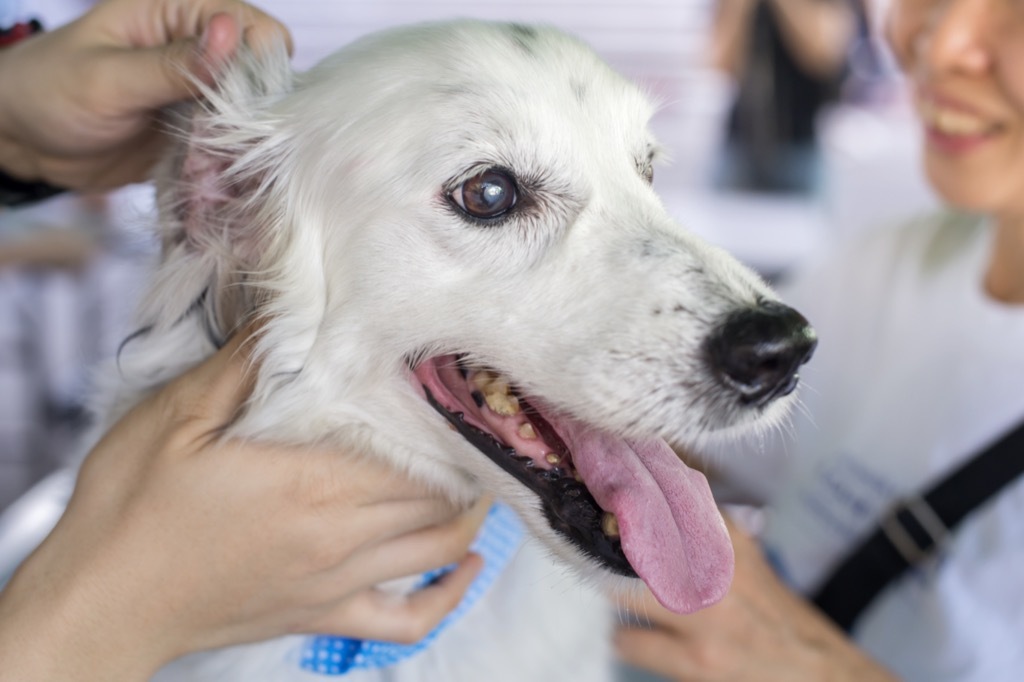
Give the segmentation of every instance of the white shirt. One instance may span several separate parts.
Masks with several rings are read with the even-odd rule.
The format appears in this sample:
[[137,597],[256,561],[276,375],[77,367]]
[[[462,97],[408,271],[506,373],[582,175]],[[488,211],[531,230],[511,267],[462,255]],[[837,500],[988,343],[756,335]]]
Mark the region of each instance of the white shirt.
[[[794,416],[793,440],[781,449],[728,465],[748,490],[772,501],[762,539],[784,578],[799,591],[812,592],[897,497],[922,490],[1024,418],[1024,306],[1003,305],[985,296],[982,284],[993,234],[988,224],[961,216],[942,215],[897,230],[874,233],[779,288],[782,298],[802,312],[817,329],[820,341],[816,355],[802,373],[801,406]],[[960,526],[946,552],[883,591],[858,622],[853,635],[870,654],[907,681],[1024,681],[1024,480],[1018,480]]]

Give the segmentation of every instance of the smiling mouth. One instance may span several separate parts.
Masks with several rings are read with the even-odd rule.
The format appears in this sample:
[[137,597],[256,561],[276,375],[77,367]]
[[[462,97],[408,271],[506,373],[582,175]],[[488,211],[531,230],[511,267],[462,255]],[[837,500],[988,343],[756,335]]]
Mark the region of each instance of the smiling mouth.
[[1000,126],[981,116],[961,109],[947,106],[927,98],[919,98],[917,107],[921,120],[930,133],[948,138],[977,139],[988,137],[999,132]]
[[461,437],[536,496],[550,528],[612,574],[643,579],[659,602],[676,613],[688,613],[716,602],[728,590],[733,570],[732,545],[704,475],[686,466],[662,439],[631,440],[552,408],[541,398],[523,394],[512,380],[491,369],[467,364],[466,356],[450,354],[426,359],[413,368],[414,385],[422,397]]

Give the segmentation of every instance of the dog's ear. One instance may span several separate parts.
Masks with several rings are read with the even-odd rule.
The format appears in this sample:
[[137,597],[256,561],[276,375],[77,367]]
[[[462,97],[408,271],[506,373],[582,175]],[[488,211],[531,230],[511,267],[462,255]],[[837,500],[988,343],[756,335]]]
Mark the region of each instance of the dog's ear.
[[196,83],[200,96],[197,101],[168,112],[167,122],[174,132],[174,145],[157,169],[155,177],[162,233],[163,261],[161,289],[180,292],[173,305],[166,300],[156,319],[176,320],[201,300],[211,328],[223,337],[246,322],[258,306],[259,286],[249,286],[251,277],[266,269],[279,228],[280,215],[274,210],[277,179],[281,176],[282,127],[271,125],[273,105],[292,89],[292,72],[285,47],[281,44],[257,54],[244,49],[220,71],[214,87]]

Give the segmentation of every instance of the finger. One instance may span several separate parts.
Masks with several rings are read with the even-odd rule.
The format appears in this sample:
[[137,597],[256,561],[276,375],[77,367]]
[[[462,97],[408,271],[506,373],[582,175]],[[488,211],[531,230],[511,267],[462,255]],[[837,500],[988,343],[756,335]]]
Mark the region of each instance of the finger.
[[101,73],[117,74],[117,78],[108,83],[113,101],[130,103],[135,111],[152,110],[196,96],[196,80],[211,86],[223,65],[235,54],[242,43],[252,41],[254,49],[267,50],[273,42],[282,40],[290,46],[290,37],[284,27],[267,17],[258,21],[248,22],[236,12],[215,12],[202,19],[202,27],[198,34],[183,36],[166,43],[143,48],[115,48],[102,51],[99,56],[106,61],[102,66]]
[[199,35],[199,40],[194,42],[198,48],[192,63],[182,63],[186,67],[192,67],[189,72],[209,84],[220,65],[228,61],[243,43],[257,53],[269,51],[276,44],[283,43],[289,55],[293,54],[293,40],[289,31],[282,23],[255,7],[235,0],[208,0],[207,2],[193,3],[200,12],[192,21],[194,34],[174,37],[181,42]]
[[483,566],[483,561],[478,555],[470,554],[465,557],[454,570],[433,584],[409,595],[394,595],[372,588],[359,592],[344,600],[332,611],[310,624],[310,632],[334,633],[352,637],[411,644],[419,641],[433,630],[460,602]]
[[368,587],[385,581],[419,574],[463,560],[487,513],[488,507],[477,505],[450,522],[407,533],[379,543],[368,544],[353,553],[335,572],[339,575],[343,574],[350,585]]
[[[317,512],[307,516],[307,525],[295,528],[295,537],[300,539],[300,546],[319,546],[327,552],[318,559],[323,581],[337,581],[341,575],[347,583],[356,587],[368,587],[387,579],[413,574],[446,565],[462,558],[477,529],[479,512],[475,510],[468,514],[454,516],[446,499],[425,498],[418,500],[409,500],[358,511],[359,524],[352,524],[353,510],[342,507],[339,514]],[[434,544],[426,549],[432,556],[425,561],[413,558],[416,552],[421,552],[424,544],[419,537],[409,537],[424,531],[431,533]],[[337,537],[338,527],[349,529],[343,542],[336,545],[333,553],[322,545],[325,538]],[[377,547],[391,542],[401,542],[392,550]],[[384,553],[385,560],[375,558]]]
[[294,55],[294,43],[292,35],[285,25],[260,11],[256,10],[256,20],[246,22],[243,32],[244,43],[258,53],[262,53],[279,41],[283,41],[289,56]]
[[215,76],[221,66],[233,56],[243,41],[243,28],[236,18],[226,13],[213,14],[206,24],[195,47],[178,66],[207,84],[212,84]]
[[693,663],[689,660],[684,643],[664,630],[656,629],[635,629],[630,628],[617,630],[613,640],[618,657],[627,664],[656,674],[670,680],[687,680],[687,682],[697,682],[703,678]]
[[244,43],[258,52],[275,42],[283,41],[290,55],[293,51],[293,42],[291,34],[283,23],[255,6],[238,0],[203,0],[199,2],[188,2],[188,8],[197,13],[187,23],[196,35],[201,34],[206,26],[218,15],[228,15],[238,24],[239,30],[244,37]]
[[232,421],[251,392],[256,375],[250,358],[244,348],[252,339],[251,327],[236,333],[214,354],[173,381],[166,390],[181,410],[201,421],[219,427]]
[[[281,473],[283,480],[289,480],[304,499],[319,500],[327,507],[326,511],[330,514],[332,503],[339,513],[348,513],[353,507],[364,508],[380,506],[386,515],[389,505],[414,500],[444,500],[450,509],[449,518],[465,510],[467,505],[454,502],[438,490],[436,485],[430,485],[398,469],[378,456],[318,446],[299,454],[303,457],[303,466],[283,465]],[[488,508],[491,503],[478,500],[476,504]],[[402,510],[392,510],[392,514]]]
[[308,506],[317,508],[327,523],[339,524],[338,514],[349,515],[357,508],[360,514],[373,508],[387,524],[389,519],[410,511],[404,507],[391,508],[394,504],[431,502],[445,509],[445,518],[435,519],[432,523],[450,519],[465,509],[465,505],[459,505],[429,486],[400,471],[380,458],[341,449],[318,446],[282,446],[266,444],[238,443],[242,449],[261,448],[265,450],[265,459],[276,464],[280,484]]
[[[201,38],[188,38],[153,47],[143,48],[114,47],[97,52],[93,72],[106,76],[99,86],[102,93],[99,99],[117,103],[125,114],[132,115],[156,110],[167,105],[194,97],[197,93],[195,80],[211,85],[217,66],[207,61]],[[231,41],[223,30],[214,30],[214,38],[220,43]]]

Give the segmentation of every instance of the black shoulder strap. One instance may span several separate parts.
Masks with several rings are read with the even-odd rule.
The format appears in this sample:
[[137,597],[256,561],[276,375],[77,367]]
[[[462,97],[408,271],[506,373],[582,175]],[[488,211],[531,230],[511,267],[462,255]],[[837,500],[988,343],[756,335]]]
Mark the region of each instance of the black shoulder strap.
[[1024,472],[1024,421],[1009,432],[941,480],[923,494],[900,501],[885,515],[874,532],[842,561],[814,595],[813,602],[840,627],[849,631],[861,612],[889,583],[930,555],[968,514]]

